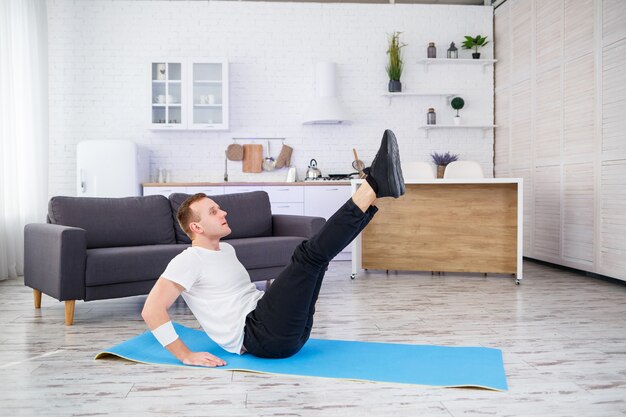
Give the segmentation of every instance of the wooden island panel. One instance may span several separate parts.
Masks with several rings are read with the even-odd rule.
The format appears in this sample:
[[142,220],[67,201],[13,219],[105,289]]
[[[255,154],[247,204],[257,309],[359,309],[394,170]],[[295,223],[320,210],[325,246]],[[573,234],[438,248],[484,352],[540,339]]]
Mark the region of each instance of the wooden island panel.
[[380,210],[362,234],[362,268],[369,269],[414,270],[452,272],[517,273],[518,217],[518,183],[484,183],[479,184],[406,184],[406,195],[396,200],[383,198],[375,203]]

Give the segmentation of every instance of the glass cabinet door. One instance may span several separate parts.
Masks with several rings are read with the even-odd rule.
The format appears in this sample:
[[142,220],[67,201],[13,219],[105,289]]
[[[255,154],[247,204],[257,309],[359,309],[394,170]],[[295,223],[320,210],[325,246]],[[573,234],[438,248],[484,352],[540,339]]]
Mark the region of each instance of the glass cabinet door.
[[167,59],[156,58],[149,63],[150,75],[149,99],[150,117],[150,128],[156,130],[192,129],[203,130],[224,130],[229,128],[228,67],[227,59],[202,59],[198,60],[173,58]]
[[191,127],[202,129],[228,129],[228,113],[227,62],[195,62],[191,64],[191,98],[192,102]]
[[181,62],[152,62],[151,67],[151,123],[154,128],[179,128],[183,127],[185,114],[182,105],[184,98],[184,90],[182,84],[182,76],[183,70]]

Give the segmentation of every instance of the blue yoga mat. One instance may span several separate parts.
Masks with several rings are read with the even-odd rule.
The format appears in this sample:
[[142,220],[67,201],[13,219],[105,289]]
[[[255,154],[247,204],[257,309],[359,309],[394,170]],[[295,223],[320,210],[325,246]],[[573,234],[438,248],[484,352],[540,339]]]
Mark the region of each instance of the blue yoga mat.
[[[227,366],[211,369],[228,370],[237,370],[264,373],[321,377],[356,380],[411,384],[448,387],[477,387],[502,391],[508,389],[503,364],[501,350],[481,347],[452,347],[348,341],[310,339],[298,354],[286,359],[261,359],[250,354],[236,355],[225,351],[209,338],[203,331],[191,329],[176,323],[175,327],[179,336],[192,351],[207,351],[227,361]],[[151,332],[146,332],[97,354],[96,360],[112,355],[138,362],[165,365],[186,366],[160,345]]]

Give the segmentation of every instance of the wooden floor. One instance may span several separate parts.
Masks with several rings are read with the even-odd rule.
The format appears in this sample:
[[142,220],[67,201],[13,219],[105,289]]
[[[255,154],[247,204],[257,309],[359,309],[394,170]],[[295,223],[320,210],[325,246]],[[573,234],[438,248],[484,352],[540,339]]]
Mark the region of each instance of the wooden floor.
[[[139,314],[145,297],[138,297],[76,304],[75,326],[63,326],[64,306],[44,295],[41,311],[33,309],[32,294],[19,280],[0,282],[0,358],[0,414],[4,416],[98,416],[105,415],[128,416],[152,415],[173,416],[479,416],[626,416],[626,285],[603,281],[525,261],[525,278],[521,286],[515,286],[512,278],[463,275],[432,276],[425,273],[400,273],[368,272],[351,282],[349,262],[333,262],[330,267],[318,306],[314,337],[357,340],[457,346],[475,345],[502,348],[510,391],[502,392],[473,389],[438,388],[381,383],[371,383],[135,364],[122,360],[93,361],[96,352],[146,330]],[[173,319],[189,326],[198,326],[182,302],[174,304]]]

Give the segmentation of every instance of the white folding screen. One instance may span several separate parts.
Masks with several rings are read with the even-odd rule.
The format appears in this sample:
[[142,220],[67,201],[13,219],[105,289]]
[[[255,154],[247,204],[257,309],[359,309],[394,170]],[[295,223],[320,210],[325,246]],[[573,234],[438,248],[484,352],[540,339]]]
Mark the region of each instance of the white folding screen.
[[495,113],[497,128],[495,132],[495,172],[497,177],[515,176],[524,178],[524,255],[530,257],[626,280],[626,118],[622,114],[626,103],[626,1],[621,0],[509,0],[495,10],[495,57],[498,61],[495,70]]

